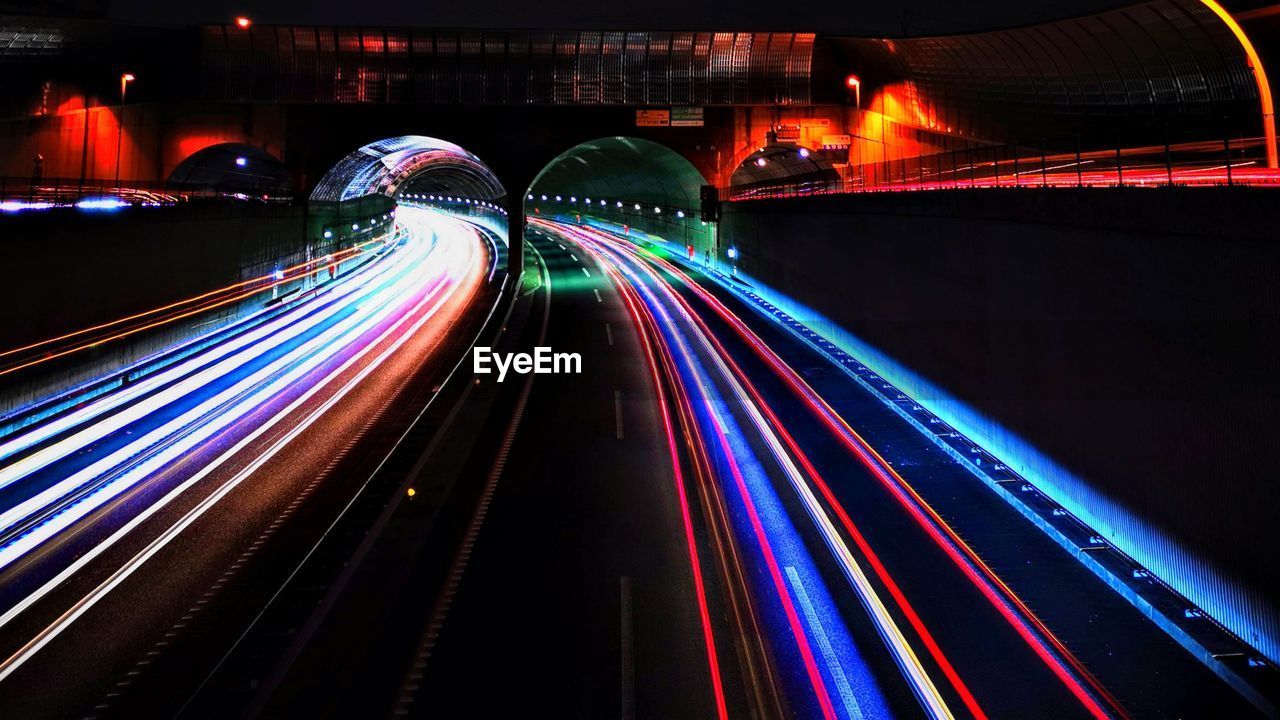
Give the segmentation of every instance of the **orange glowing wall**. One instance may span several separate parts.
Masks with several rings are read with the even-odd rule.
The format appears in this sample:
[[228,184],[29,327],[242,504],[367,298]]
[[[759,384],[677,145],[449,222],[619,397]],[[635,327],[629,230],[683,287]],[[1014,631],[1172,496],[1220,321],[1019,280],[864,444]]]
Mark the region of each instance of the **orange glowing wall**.
[[283,152],[283,116],[276,108],[192,110],[188,108],[164,108],[144,103],[124,106],[124,125],[120,125],[121,108],[117,105],[83,107],[83,102],[65,100],[57,113],[0,122],[0,176],[29,180],[35,172],[37,154],[43,156],[41,177],[112,183],[118,174],[122,182],[163,182],[181,161],[199,149],[223,142],[241,142],[257,145],[279,157]]
[[908,83],[884,87],[862,98],[862,109],[851,106],[832,106],[808,108],[743,108],[736,113],[733,152],[722,154],[717,173],[719,185],[727,186],[733,172],[747,156],[766,144],[769,132],[781,132],[783,141],[814,149],[822,148],[825,135],[851,135],[852,141],[848,155],[848,166],[868,165],[934,154],[985,143],[964,136]]

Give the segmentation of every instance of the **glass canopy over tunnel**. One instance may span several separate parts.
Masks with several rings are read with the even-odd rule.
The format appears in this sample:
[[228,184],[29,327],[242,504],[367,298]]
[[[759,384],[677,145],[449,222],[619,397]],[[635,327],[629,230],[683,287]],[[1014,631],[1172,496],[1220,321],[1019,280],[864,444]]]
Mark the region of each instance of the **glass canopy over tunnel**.
[[365,145],[342,159],[325,174],[312,193],[311,199],[317,201],[341,202],[375,194],[397,197],[407,194],[439,195],[490,202],[504,197],[506,193],[493,171],[476,156],[455,144],[427,136],[407,135],[381,140]]
[[537,175],[526,194],[525,209],[527,215],[561,218],[581,222],[596,222],[616,226],[637,237],[651,235],[679,246],[678,251],[699,254],[715,249],[714,225],[701,221],[699,211],[701,188],[706,182],[701,173],[685,158],[668,147],[643,139],[624,137],[608,137],[580,144],[556,157]]

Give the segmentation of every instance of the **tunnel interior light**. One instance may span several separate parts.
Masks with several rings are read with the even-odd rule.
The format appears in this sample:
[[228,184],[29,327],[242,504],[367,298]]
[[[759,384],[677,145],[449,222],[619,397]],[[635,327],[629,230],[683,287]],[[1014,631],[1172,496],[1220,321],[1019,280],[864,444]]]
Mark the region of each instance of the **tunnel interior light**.
[[732,259],[736,259],[738,256],[738,252],[736,248],[731,246],[727,249],[726,253],[728,258]]
[[81,200],[75,204],[75,207],[82,210],[88,210],[92,211],[101,210],[111,211],[126,207],[128,203],[118,198],[109,197],[107,198],[93,198]]
[[528,200],[534,200],[534,196],[533,194],[529,194],[527,197]]
[[810,151],[806,148],[802,147],[798,150],[798,154],[803,158],[808,158],[810,155]]
[[352,227],[352,230],[358,230],[359,228],[359,224],[357,223],[353,223],[351,227]]
[[53,203],[43,202],[32,202],[12,200],[0,202],[0,212],[17,212],[25,210],[41,210],[53,207]]
[[622,208],[623,204],[620,200],[616,203],[616,207],[618,208]]
[[634,209],[636,210],[640,210],[641,208],[640,204],[636,203],[635,205],[634,203]]
[[685,214],[682,210],[678,210],[677,213],[677,217],[680,218],[684,218]]
[[547,195],[544,194],[540,196],[542,201],[546,201],[548,199]]
[[285,276],[284,270],[280,269],[276,269],[273,274],[273,278],[276,280],[283,280]]
[[562,201],[562,197],[560,195],[556,195],[555,197],[555,201],[557,202],[561,202]]
[[764,157],[760,157],[755,160],[755,164],[759,167],[764,167],[767,163],[767,161]]
[[654,213],[656,214],[660,214],[661,212],[661,208],[659,207],[654,207]]
[[598,201],[601,206],[605,206],[606,205],[606,201],[602,199],[602,200]]
[[323,237],[327,239],[331,238],[332,236],[332,231],[326,229],[323,233]]
[[251,19],[245,16],[237,16],[235,19],[235,25],[241,29],[248,29],[252,24]]
[[569,200],[570,203],[576,203],[576,197],[572,196],[571,196]]
[[247,164],[247,158],[243,157],[235,157],[235,164],[239,167],[245,167]]

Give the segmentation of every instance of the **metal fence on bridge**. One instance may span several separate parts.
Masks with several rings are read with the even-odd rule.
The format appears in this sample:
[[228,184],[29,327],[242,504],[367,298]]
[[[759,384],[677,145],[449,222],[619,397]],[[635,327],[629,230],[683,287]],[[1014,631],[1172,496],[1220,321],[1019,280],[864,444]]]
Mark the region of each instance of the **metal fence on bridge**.
[[783,177],[767,183],[722,187],[721,196],[731,201],[848,193],[988,188],[1053,187],[1280,186],[1280,170],[1267,168],[1264,139],[1256,137],[1202,142],[1081,150],[1074,139],[1034,144],[1019,143],[968,147],[912,157],[861,161],[857,156],[834,166],[836,177],[798,177],[792,182]]

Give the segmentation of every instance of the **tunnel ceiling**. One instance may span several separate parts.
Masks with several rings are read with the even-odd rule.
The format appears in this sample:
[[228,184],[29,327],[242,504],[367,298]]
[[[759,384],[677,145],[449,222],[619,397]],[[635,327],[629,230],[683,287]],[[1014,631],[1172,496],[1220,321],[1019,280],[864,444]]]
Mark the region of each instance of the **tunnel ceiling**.
[[687,209],[698,208],[700,189],[706,181],[698,170],[684,157],[663,145],[642,139],[622,137],[609,137],[581,144],[561,154],[551,161],[535,179],[528,192],[536,197],[556,194],[653,204]]
[[384,139],[364,146],[340,160],[323,177],[311,195],[313,201],[342,201],[373,194],[396,196],[403,192],[438,192],[482,200],[497,200],[505,196],[505,191],[494,173],[476,156],[455,144],[427,136],[409,135]]

